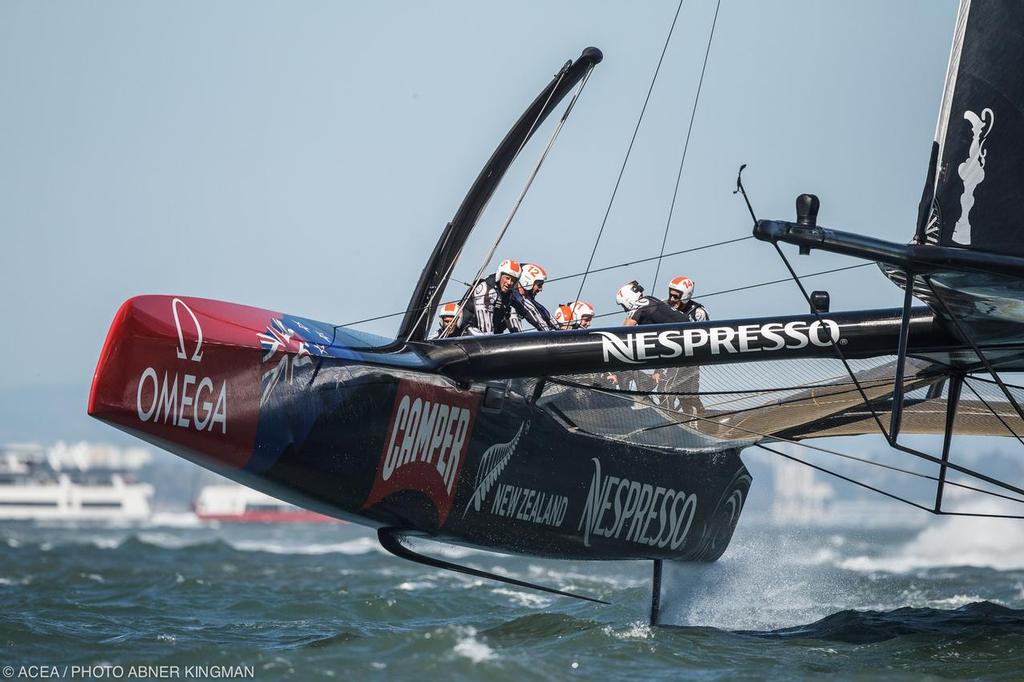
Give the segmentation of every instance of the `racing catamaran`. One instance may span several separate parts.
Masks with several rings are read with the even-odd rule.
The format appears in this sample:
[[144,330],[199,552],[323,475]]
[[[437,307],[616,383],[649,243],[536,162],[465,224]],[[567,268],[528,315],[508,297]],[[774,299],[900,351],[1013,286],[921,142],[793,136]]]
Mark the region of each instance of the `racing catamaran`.
[[[935,475],[874,463],[935,482],[935,504],[925,505],[878,491],[936,514],[964,513],[943,508],[944,491],[953,485],[1014,505],[1024,503],[1024,488],[956,462],[950,447],[953,433],[1022,438],[1024,388],[1011,383],[1006,374],[1024,370],[1024,244],[1016,207],[1024,171],[1024,86],[1017,75],[1024,62],[1024,9],[1012,2],[962,2],[916,235],[909,246],[817,226],[817,198],[801,195],[795,221],[755,220],[754,236],[772,244],[789,266],[782,245],[836,252],[872,261],[906,292],[902,308],[832,313],[800,285],[812,312],[780,317],[427,340],[428,326],[467,238],[509,166],[540,125],[602,60],[600,50],[588,48],[556,74],[502,140],[443,233],[422,272],[395,340],[278,312],[192,297],[144,295],[126,301],[115,316],[96,368],[88,414],[237,481],[319,513],[375,527],[383,547],[407,559],[561,594],[567,593],[419,554],[402,542],[413,536],[493,550],[556,558],[654,561],[651,622],[658,622],[663,562],[711,562],[723,555],[738,521],[752,480],[739,455],[744,448],[759,447],[793,459],[772,443],[796,443],[820,453],[841,454],[809,443],[814,438],[882,433],[898,457],[914,457],[934,467]],[[683,373],[674,390],[631,389],[653,367]],[[900,440],[905,434],[943,434],[942,453],[923,453]],[[610,371],[621,379],[613,386],[604,379]],[[795,458],[825,472],[821,463]]]

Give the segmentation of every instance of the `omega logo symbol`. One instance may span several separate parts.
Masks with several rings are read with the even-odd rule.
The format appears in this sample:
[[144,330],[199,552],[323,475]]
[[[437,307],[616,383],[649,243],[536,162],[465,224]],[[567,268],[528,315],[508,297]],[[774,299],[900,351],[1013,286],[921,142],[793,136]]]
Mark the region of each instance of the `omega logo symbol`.
[[200,362],[202,357],[203,332],[196,315],[186,303],[177,297],[172,300],[172,311],[177,331],[178,338],[177,357],[183,360],[188,357],[185,346],[185,342],[179,312],[179,305],[187,312],[194,322],[197,333],[197,339],[195,349],[191,356],[191,360],[195,362]]

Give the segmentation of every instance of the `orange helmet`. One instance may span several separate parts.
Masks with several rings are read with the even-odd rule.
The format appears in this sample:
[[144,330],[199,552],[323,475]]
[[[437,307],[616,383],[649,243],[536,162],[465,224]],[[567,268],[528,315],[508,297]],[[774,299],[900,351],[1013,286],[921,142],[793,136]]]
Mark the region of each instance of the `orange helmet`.
[[574,318],[573,305],[569,304],[560,304],[554,314],[554,319],[555,321],[561,329],[569,329],[573,326]]

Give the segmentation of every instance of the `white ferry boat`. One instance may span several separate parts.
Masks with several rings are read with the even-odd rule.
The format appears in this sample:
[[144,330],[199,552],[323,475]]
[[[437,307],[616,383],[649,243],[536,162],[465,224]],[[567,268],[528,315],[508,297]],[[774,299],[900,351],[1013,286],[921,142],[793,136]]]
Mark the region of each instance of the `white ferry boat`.
[[324,523],[335,522],[335,519],[301,508],[247,487],[234,484],[204,486],[196,499],[193,510],[199,519],[205,521],[239,522],[244,523]]
[[150,499],[154,493],[153,486],[135,480],[135,472],[150,461],[150,452],[140,448],[123,449],[86,443],[71,445],[58,443],[48,449],[36,444],[17,444],[0,446],[0,520],[114,521],[147,519],[151,514]]

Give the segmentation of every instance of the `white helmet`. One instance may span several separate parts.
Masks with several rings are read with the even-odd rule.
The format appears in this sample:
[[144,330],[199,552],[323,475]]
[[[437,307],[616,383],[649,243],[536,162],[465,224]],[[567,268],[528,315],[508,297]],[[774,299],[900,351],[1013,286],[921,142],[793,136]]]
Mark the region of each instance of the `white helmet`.
[[573,305],[573,319],[580,320],[585,317],[593,317],[595,314],[595,310],[592,305],[584,301],[576,301]]
[[670,299],[673,291],[679,293],[679,299],[683,304],[687,303],[691,300],[694,290],[694,283],[689,277],[683,276],[678,276],[669,281],[668,287],[670,294]]
[[500,279],[503,274],[509,275],[514,281],[518,280],[522,274],[522,268],[517,261],[509,259],[504,259],[499,265],[496,271],[495,279]]
[[560,329],[570,329],[574,327],[574,307],[570,304],[560,304],[554,314],[554,320]]
[[438,316],[443,319],[447,317],[454,318],[459,315],[459,303],[455,302],[451,302],[443,305],[440,309]]
[[545,282],[547,278],[547,273],[541,266],[531,263],[527,263],[522,265],[522,274],[519,280],[520,285],[528,291],[532,288],[535,282]]
[[616,298],[616,302],[628,312],[636,309],[640,306],[640,302],[643,297],[643,287],[635,280],[624,285],[617,291]]

